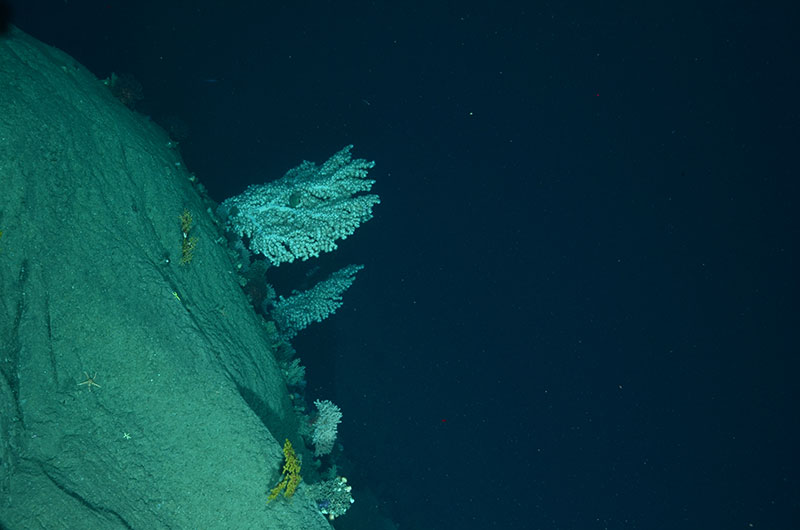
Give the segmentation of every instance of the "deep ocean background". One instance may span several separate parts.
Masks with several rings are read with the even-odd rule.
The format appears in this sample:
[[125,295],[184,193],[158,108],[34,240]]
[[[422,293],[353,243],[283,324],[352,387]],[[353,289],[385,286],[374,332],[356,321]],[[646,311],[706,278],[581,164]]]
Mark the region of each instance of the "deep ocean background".
[[[499,2],[227,2],[29,0],[12,2],[16,24],[29,34],[70,54],[103,79],[112,72],[132,74],[144,87],[137,110],[177,129],[186,163],[217,201],[279,176],[305,159],[321,163],[346,144],[355,143],[354,155],[378,162],[372,173],[382,201],[374,217],[334,252],[311,264],[329,272],[349,262],[366,264],[337,315],[302,332],[294,344],[308,371],[308,397],[335,401],[345,412],[340,434],[354,496],[369,488],[400,528],[605,529],[772,529],[800,527],[798,399],[798,133],[800,128],[798,6],[793,2]],[[275,269],[275,286],[286,293],[305,277],[304,264]]]

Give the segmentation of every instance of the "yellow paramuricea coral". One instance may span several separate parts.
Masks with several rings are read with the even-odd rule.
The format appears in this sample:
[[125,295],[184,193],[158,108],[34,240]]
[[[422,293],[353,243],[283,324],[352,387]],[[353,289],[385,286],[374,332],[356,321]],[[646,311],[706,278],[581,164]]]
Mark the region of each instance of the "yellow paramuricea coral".
[[300,471],[301,467],[300,462],[294,450],[290,441],[286,439],[283,450],[285,461],[282,471],[282,478],[278,484],[269,492],[268,498],[268,502],[274,500],[285,488],[284,497],[291,498],[298,486],[301,480]]
[[197,237],[188,235],[193,223],[192,216],[188,209],[184,209],[183,213],[180,215],[181,227],[183,237],[182,248],[182,253],[180,262],[182,265],[186,265],[192,261],[194,255],[194,251],[198,241]]

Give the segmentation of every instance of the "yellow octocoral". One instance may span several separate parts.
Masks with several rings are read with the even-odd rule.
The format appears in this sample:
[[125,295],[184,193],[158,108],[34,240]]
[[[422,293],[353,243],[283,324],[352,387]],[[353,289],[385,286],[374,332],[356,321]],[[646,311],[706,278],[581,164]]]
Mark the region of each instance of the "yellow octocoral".
[[183,213],[179,216],[181,223],[181,229],[183,237],[181,259],[180,261],[181,265],[186,265],[192,261],[198,238],[193,236],[189,236],[189,232],[193,225],[193,221],[191,213],[188,209],[184,209]]
[[268,493],[268,502],[275,500],[282,490],[285,498],[291,498],[298,486],[301,480],[300,472],[301,466],[300,462],[294,450],[290,441],[286,439],[283,449],[285,462],[282,471],[282,480]]
[[180,216],[181,225],[181,229],[184,235],[188,235],[189,231],[190,231],[193,224],[193,220],[191,212],[187,209],[185,209]]

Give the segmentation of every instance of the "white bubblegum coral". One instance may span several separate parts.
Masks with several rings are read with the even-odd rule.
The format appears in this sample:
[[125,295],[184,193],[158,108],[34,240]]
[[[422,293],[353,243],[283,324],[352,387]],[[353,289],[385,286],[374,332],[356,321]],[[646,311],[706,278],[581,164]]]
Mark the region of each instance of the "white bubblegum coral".
[[275,302],[270,314],[285,340],[291,339],[300,331],[313,322],[320,322],[336,311],[342,304],[342,295],[354,282],[356,273],[362,269],[363,265],[348,265],[318,283],[308,290],[302,292],[296,291],[286,298],[282,296]]
[[315,456],[320,456],[328,454],[332,451],[337,435],[337,425],[341,423],[342,413],[338,406],[327,400],[316,400],[314,403],[318,410],[318,415],[314,423],[314,430],[311,438],[315,448]]
[[241,237],[248,237],[251,251],[263,254],[274,265],[299,259],[304,260],[337,248],[336,241],[351,235],[360,224],[371,219],[373,207],[381,201],[376,194],[367,194],[375,181],[365,177],[375,163],[362,159],[351,159],[352,144],[341,150],[320,166],[307,161],[289,171],[281,178],[273,182],[248,187],[242,194],[225,200],[217,210],[229,230]]

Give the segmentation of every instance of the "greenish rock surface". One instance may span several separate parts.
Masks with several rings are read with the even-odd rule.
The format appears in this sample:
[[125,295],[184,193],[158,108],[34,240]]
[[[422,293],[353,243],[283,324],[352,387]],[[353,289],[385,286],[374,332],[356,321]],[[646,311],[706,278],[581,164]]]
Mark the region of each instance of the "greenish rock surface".
[[[214,218],[162,129],[116,100],[106,85],[69,56],[14,29],[0,43],[0,374],[0,528],[157,528],[313,529],[331,527],[301,488],[292,499],[266,504],[266,493],[279,479],[283,440],[288,437],[301,447],[291,404],[270,346],[271,337],[244,297]],[[191,262],[181,266],[181,213],[187,208],[193,217],[192,235],[199,239]]]

